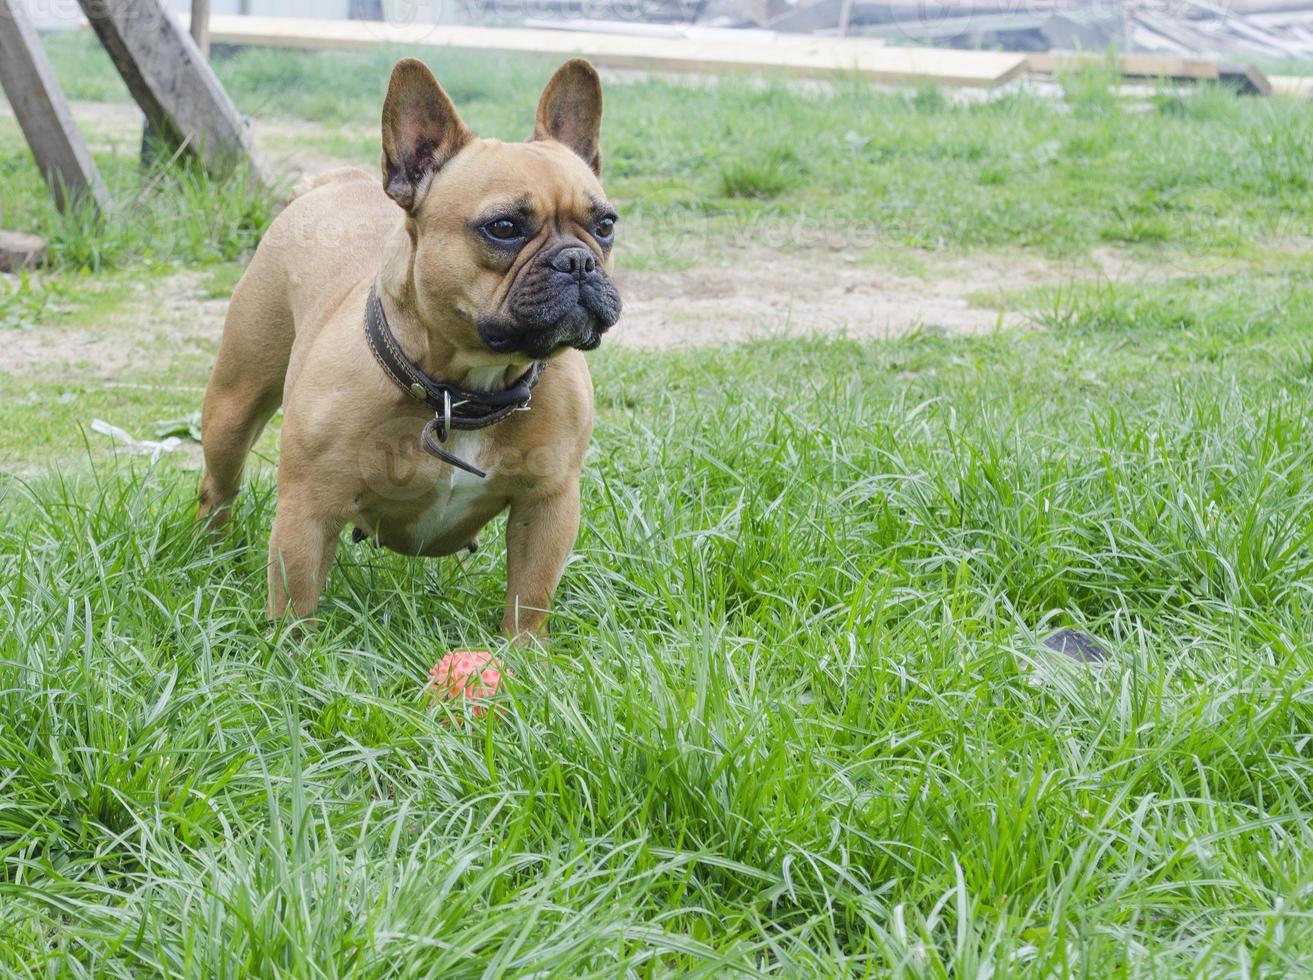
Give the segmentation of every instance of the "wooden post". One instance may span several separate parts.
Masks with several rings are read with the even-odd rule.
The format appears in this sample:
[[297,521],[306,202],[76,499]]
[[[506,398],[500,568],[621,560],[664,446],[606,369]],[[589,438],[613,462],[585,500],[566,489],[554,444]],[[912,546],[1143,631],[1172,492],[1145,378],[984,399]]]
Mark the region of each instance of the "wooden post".
[[0,83],[10,103],[38,166],[51,191],[57,207],[62,211],[75,199],[87,199],[100,214],[110,211],[111,200],[92,157],[74,121],[37,34],[18,0],[0,0]]
[[203,57],[208,59],[210,50],[209,35],[209,26],[210,4],[209,0],[191,0],[190,33]]
[[272,175],[256,151],[250,131],[192,38],[178,25],[159,0],[78,0],[83,11],[131,93],[157,133],[172,145],[188,144],[210,172],[221,176],[232,172],[242,160],[249,162],[254,180],[267,187],[273,185]]
[[853,0],[842,0],[839,16],[838,29],[839,36],[847,36],[849,32],[853,4]]

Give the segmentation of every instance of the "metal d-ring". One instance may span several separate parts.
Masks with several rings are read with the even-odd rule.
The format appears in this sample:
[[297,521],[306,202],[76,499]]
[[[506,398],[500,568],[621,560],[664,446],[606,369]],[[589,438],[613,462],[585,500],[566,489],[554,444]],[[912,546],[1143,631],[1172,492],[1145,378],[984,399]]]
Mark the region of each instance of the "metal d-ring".
[[452,409],[450,391],[444,387],[443,392],[444,409],[440,415],[434,416],[437,423],[437,433],[439,441],[445,443],[448,437]]

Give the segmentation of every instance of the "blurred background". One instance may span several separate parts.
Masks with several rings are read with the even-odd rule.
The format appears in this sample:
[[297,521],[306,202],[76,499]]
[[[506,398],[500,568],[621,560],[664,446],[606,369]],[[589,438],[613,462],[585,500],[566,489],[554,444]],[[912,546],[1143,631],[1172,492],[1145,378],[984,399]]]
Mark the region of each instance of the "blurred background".
[[[583,27],[629,33],[653,27],[657,35],[669,35],[672,28],[694,26],[869,37],[896,44],[1017,51],[1102,50],[1113,44],[1125,52],[1283,59],[1313,57],[1313,0],[923,0],[536,0],[213,0],[211,14],[322,19],[353,19],[415,24]],[[74,0],[21,0],[40,29],[73,26],[82,14]],[[189,0],[169,0],[170,10],[187,13]]]

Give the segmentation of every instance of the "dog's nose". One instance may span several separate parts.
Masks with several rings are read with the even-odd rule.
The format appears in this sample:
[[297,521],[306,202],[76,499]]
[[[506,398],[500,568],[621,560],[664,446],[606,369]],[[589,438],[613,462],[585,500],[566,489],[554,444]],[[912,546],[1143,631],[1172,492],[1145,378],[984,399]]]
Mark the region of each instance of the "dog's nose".
[[553,256],[550,263],[554,270],[580,278],[593,273],[596,268],[596,258],[586,247],[578,246],[572,246],[561,249]]

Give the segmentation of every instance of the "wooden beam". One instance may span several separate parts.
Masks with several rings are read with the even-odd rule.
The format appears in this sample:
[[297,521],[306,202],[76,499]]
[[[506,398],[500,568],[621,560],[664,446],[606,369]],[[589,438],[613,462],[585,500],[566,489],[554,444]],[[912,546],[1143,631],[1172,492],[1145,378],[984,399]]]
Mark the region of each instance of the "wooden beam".
[[1270,76],[1269,81],[1275,94],[1296,98],[1313,99],[1313,77],[1289,76]]
[[[1155,55],[1124,54],[1116,57],[1115,63],[1120,72],[1127,77],[1152,78],[1176,78],[1200,81],[1214,81],[1220,78],[1217,64],[1209,60]],[[1029,71],[1055,75],[1059,70],[1078,71],[1087,66],[1105,66],[1110,64],[1108,55],[1065,52],[1030,53],[1027,57]]]
[[602,33],[379,22],[362,32],[359,22],[215,15],[211,19],[211,40],[227,44],[323,50],[356,50],[382,46],[471,50],[507,55],[525,54],[563,58],[582,55],[602,67],[707,73],[737,71],[782,73],[805,77],[858,77],[889,84],[917,84],[932,82],[950,86],[994,87],[1008,81],[1026,70],[1025,55],[990,52],[891,47],[872,40],[750,32],[755,36],[743,40],[649,37]]
[[210,0],[191,0],[190,28],[189,32],[202,56],[208,60],[210,51],[209,34]]
[[85,199],[101,214],[111,210],[111,199],[88,148],[72,117],[67,103],[39,39],[22,6],[17,0],[0,0],[0,83],[11,105],[40,171],[49,186],[57,207],[62,211],[74,200]]
[[[1270,95],[1274,88],[1262,71],[1255,66],[1222,64],[1203,59],[1157,55],[1124,54],[1116,57],[1114,64],[1123,76],[1130,78],[1156,79],[1161,78],[1190,82],[1219,81],[1232,87],[1244,94]],[[1045,74],[1055,74],[1060,70],[1078,70],[1086,66],[1110,65],[1107,55],[1060,52],[1049,52],[1028,55],[1029,71]]]
[[252,178],[261,185],[272,186],[272,176],[255,148],[249,127],[238,112],[193,40],[164,8],[160,0],[79,0],[80,6],[128,88],[155,130],[165,141],[179,147],[185,143],[211,173],[222,176],[231,173],[244,161],[249,164]]

